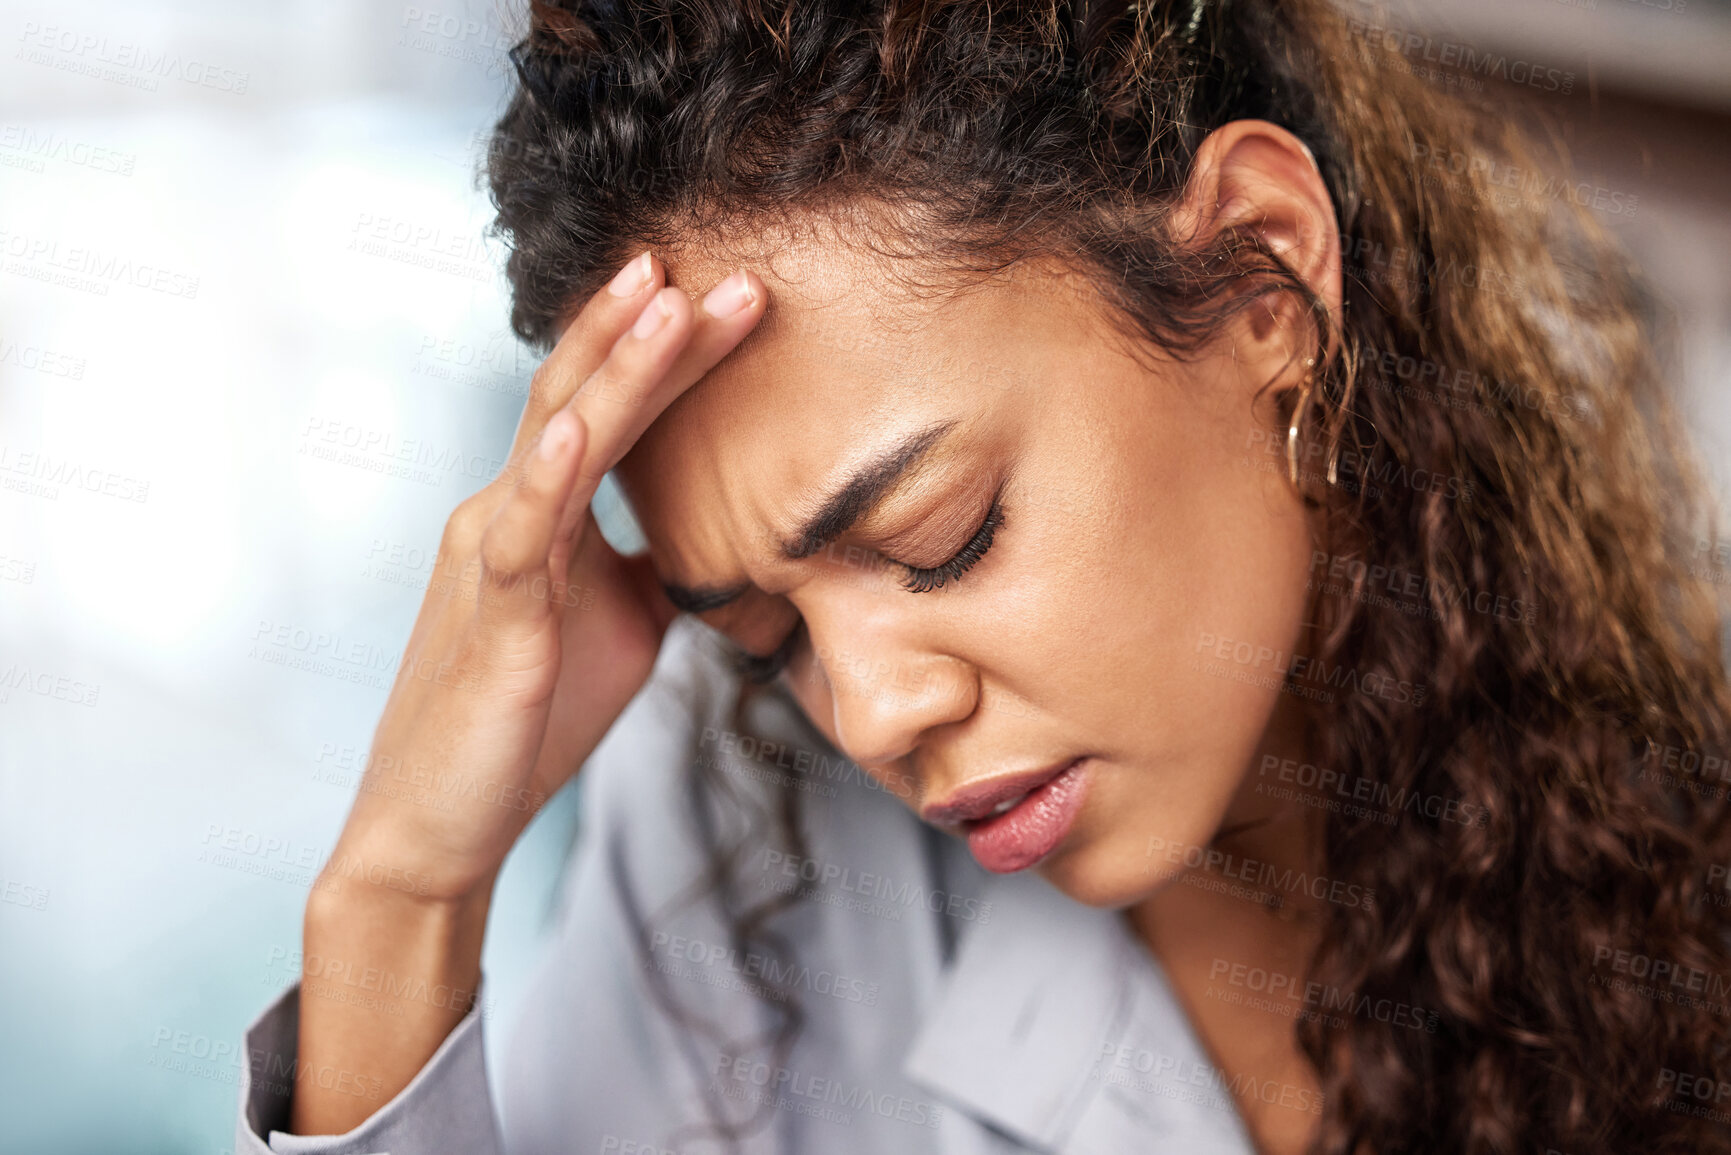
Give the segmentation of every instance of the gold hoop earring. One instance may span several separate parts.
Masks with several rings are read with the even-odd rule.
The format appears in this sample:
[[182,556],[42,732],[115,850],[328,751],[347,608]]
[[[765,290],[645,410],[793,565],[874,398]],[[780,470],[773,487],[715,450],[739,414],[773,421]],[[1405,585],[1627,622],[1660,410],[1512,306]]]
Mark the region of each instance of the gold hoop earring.
[[[1300,474],[1298,460],[1299,427],[1314,383],[1314,373],[1315,357],[1305,361],[1307,373],[1290,421],[1286,449],[1291,483],[1296,488],[1300,488]],[[1329,483],[1334,483],[1335,463],[1331,460]]]

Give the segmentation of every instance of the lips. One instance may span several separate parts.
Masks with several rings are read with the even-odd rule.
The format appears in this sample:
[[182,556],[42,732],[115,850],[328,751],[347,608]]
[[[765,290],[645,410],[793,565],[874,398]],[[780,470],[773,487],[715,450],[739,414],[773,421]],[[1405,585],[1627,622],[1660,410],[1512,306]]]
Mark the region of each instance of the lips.
[[922,818],[937,825],[960,826],[976,859],[986,869],[996,873],[1012,873],[1033,866],[1056,849],[1071,828],[1085,798],[1087,756],[1083,756],[1049,768],[1004,776],[964,788],[942,803],[923,808]]

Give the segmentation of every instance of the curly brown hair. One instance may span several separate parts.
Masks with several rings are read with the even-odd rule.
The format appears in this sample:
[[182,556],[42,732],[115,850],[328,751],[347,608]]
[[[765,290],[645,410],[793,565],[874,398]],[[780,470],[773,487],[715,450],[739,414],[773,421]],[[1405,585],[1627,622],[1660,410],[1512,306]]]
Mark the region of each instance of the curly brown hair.
[[[1319,662],[1427,689],[1422,702],[1362,694],[1305,696],[1323,765],[1399,795],[1450,798],[1483,822],[1417,812],[1393,824],[1342,810],[1326,816],[1329,875],[1375,889],[1375,905],[1333,908],[1309,977],[1333,987],[1436,1009],[1434,1034],[1358,1017],[1310,1019],[1296,1029],[1327,1097],[1315,1152],[1731,1152],[1731,1136],[1696,1088],[1731,1088],[1731,911],[1729,907],[1731,714],[1724,650],[1717,516],[1677,427],[1656,352],[1664,336],[1632,265],[1581,207],[1563,199],[1494,197],[1492,162],[1530,166],[1534,149],[1503,113],[1442,94],[1413,75],[1387,37],[1327,0],[641,0],[532,0],[529,31],[511,55],[520,81],[490,143],[488,165],[521,337],[549,348],[567,312],[643,246],[675,250],[703,231],[869,202],[886,207],[883,241],[955,273],[988,273],[1035,255],[1057,255],[1088,275],[1130,332],[1178,356],[1202,348],[1231,314],[1270,286],[1301,295],[1318,319],[1318,380],[1303,414],[1303,483],[1322,534],[1315,567]],[[1313,150],[1336,206],[1345,273],[1345,305],[1332,315],[1253,233],[1237,229],[1200,248],[1173,234],[1169,218],[1203,137],[1240,117],[1282,124]],[[741,936],[768,935],[775,909],[737,911]],[[711,886],[729,889],[729,849],[718,846]],[[1407,604],[1380,595],[1388,575],[1400,575]],[[790,1008],[778,1044],[799,1025]]]

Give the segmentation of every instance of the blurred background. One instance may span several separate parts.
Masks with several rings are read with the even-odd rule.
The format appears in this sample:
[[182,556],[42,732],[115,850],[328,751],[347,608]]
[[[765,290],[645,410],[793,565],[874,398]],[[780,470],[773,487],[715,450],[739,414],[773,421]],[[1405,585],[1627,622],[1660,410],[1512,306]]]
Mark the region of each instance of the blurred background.
[[[518,6],[430,0],[417,4],[300,0],[274,5],[0,0],[0,650],[0,1152],[227,1152],[231,1146],[243,1027],[297,974],[301,905],[343,819],[450,508],[493,476],[507,448],[536,359],[509,334],[499,246],[482,235],[492,213],[476,179],[479,141],[503,105]],[[1408,61],[1442,87],[1468,88],[1548,123],[1576,166],[1567,190],[1626,240],[1678,322],[1673,374],[1720,492],[1731,490],[1731,5],[1722,0],[1441,0],[1380,15],[1346,2],[1346,16],[1402,36]],[[494,1015],[508,1023],[576,825],[569,791],[539,816],[502,877],[485,958]]]

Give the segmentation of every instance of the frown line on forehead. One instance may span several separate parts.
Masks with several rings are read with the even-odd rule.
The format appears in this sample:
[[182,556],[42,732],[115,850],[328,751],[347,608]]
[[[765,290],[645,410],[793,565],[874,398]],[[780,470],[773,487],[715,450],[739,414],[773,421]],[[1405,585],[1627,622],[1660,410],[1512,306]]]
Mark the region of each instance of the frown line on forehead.
[[[829,494],[815,501],[799,527],[779,544],[780,555],[787,560],[802,560],[816,554],[885,502],[959,423],[953,419],[924,426],[870,457]],[[684,612],[699,613],[720,608],[748,592],[752,583],[690,585],[665,580],[662,585],[670,601]]]

